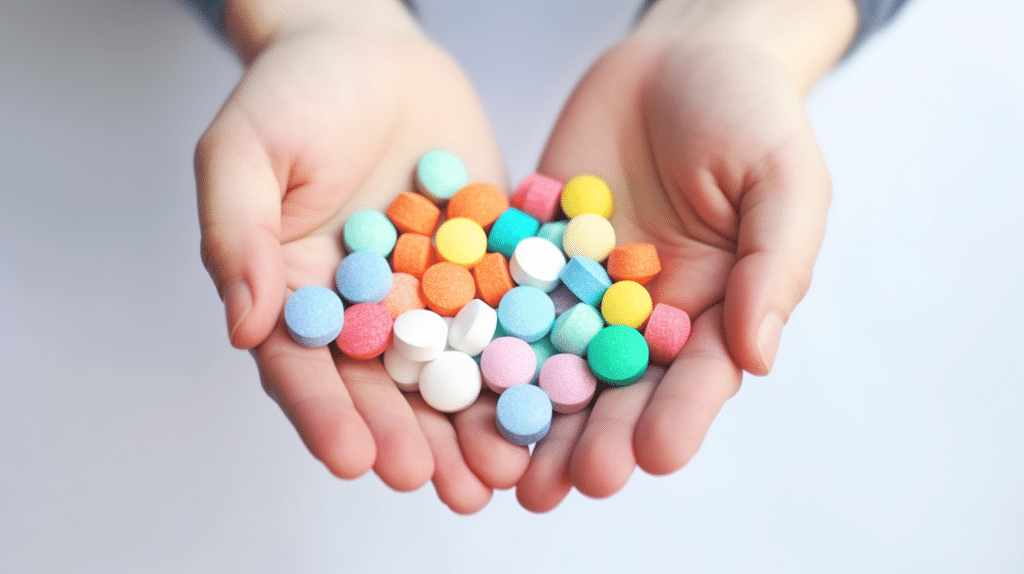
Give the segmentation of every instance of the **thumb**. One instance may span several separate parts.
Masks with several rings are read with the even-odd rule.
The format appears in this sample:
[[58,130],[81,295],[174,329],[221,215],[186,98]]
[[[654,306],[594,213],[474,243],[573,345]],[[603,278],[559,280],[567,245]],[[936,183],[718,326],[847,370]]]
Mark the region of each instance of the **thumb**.
[[250,124],[234,113],[228,104],[200,140],[196,148],[195,161],[203,262],[212,278],[224,303],[230,342],[237,348],[250,349],[268,337],[282,311],[285,294],[284,262],[279,238],[282,189],[265,148]]

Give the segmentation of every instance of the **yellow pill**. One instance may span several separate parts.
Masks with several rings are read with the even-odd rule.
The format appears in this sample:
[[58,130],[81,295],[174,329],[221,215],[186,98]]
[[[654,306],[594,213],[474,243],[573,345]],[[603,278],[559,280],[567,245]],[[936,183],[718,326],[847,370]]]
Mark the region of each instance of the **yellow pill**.
[[482,227],[476,222],[470,219],[462,217],[446,220],[438,229],[435,235],[435,244],[439,257],[445,260],[467,268],[472,266],[479,262],[486,254],[487,237]]
[[584,174],[571,178],[563,187],[560,200],[562,209],[568,218],[572,218],[582,214],[590,213],[609,219],[613,211],[613,199],[611,190],[602,179],[594,175]]
[[638,329],[645,322],[652,312],[653,308],[652,298],[646,289],[636,281],[624,280],[615,283],[605,291],[601,305],[601,311],[604,318],[610,325],[625,325]]
[[566,226],[562,238],[562,244],[563,250],[569,258],[576,256],[583,256],[598,262],[605,260],[616,245],[616,238],[614,229],[609,221],[605,218],[596,214],[586,213],[572,218]]

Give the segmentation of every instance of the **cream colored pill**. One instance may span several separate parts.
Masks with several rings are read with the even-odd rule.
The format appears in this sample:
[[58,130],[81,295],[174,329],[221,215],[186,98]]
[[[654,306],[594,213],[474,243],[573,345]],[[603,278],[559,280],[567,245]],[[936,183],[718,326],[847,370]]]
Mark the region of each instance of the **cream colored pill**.
[[386,370],[399,389],[404,392],[414,392],[418,390],[419,377],[422,369],[427,361],[411,361],[395,350],[393,344],[387,348],[383,354],[383,363]]
[[616,239],[615,232],[610,222],[600,215],[585,213],[572,218],[567,225],[563,237],[563,250],[568,257],[583,256],[598,262],[604,261],[616,245]]
[[409,360],[414,361],[428,361],[434,359],[444,351],[448,336],[448,327],[442,317],[433,311],[416,309],[402,314],[395,320],[393,328],[393,343],[395,350]]
[[559,275],[566,264],[566,257],[559,248],[546,239],[538,237],[528,237],[518,243],[509,262],[509,271],[512,278],[518,285],[531,285],[547,293],[553,291],[560,283]]
[[448,343],[451,348],[473,356],[480,354],[492,339],[497,325],[497,311],[479,299],[474,299],[462,308],[449,325],[448,338]]
[[444,352],[435,359],[427,363],[420,372],[419,392],[426,403],[437,411],[448,413],[458,412],[470,406],[480,394],[482,384],[480,370],[473,358],[462,352],[453,350]]

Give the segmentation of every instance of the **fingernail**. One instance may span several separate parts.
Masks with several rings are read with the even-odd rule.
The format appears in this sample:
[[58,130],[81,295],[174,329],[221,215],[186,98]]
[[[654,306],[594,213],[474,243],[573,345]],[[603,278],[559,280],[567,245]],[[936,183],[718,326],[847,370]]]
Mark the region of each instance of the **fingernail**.
[[224,290],[223,299],[225,307],[226,318],[229,331],[229,340],[233,341],[235,332],[251,308],[252,302],[252,298],[247,284],[241,277],[230,283]]
[[757,344],[761,362],[765,368],[765,373],[771,370],[776,356],[784,323],[781,317],[776,312],[769,312],[758,329],[757,340]]

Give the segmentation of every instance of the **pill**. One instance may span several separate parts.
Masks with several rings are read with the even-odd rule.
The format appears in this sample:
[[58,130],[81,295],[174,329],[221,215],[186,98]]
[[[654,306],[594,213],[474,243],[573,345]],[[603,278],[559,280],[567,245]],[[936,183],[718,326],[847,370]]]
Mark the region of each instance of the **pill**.
[[492,225],[488,238],[488,250],[502,253],[506,258],[510,258],[519,242],[524,238],[534,236],[539,228],[538,220],[515,208],[508,208]]
[[407,311],[415,309],[425,309],[426,305],[422,297],[419,280],[407,273],[396,272],[392,274],[392,288],[381,304],[386,309],[393,320]]
[[492,340],[497,322],[497,312],[480,299],[474,299],[465,305],[455,316],[449,327],[448,336],[448,344],[452,349],[461,351],[471,356],[479,355]]
[[421,284],[424,299],[428,308],[441,315],[448,316],[453,316],[466,304],[474,298],[476,291],[476,286],[472,275],[469,270],[450,262],[441,262],[433,265],[424,273]]
[[360,251],[375,251],[385,258],[391,253],[397,240],[397,230],[390,220],[383,214],[374,210],[363,210],[352,214],[346,222],[343,228],[343,244],[348,253]]
[[380,356],[388,346],[391,336],[393,322],[388,312],[382,305],[375,303],[359,303],[346,308],[344,326],[336,340],[339,350],[354,359],[364,360]]
[[573,218],[581,214],[596,214],[606,219],[610,217],[613,211],[613,199],[611,191],[606,183],[599,177],[589,174],[582,174],[574,177],[564,184],[560,198],[560,203],[563,211],[568,218]]
[[529,383],[508,388],[499,398],[496,407],[496,424],[501,435],[514,444],[526,446],[541,440],[549,431],[553,413],[551,401],[542,389]]
[[588,304],[581,302],[559,316],[554,322],[549,337],[553,346],[562,353],[569,353],[581,356],[585,354],[590,341],[605,325],[605,321],[601,314],[593,307]]
[[421,194],[410,192],[401,192],[387,209],[386,215],[398,230],[403,233],[410,232],[428,236],[432,236],[441,212],[439,208],[429,199]]
[[534,173],[525,177],[518,186],[511,200],[513,206],[543,222],[551,221],[557,215],[562,187],[562,182],[540,174]]
[[289,297],[285,307],[284,317],[289,334],[299,344],[308,347],[320,347],[328,344],[338,336],[344,326],[344,309],[340,298],[333,290],[319,286],[306,286],[297,290]]
[[475,265],[472,271],[480,298],[492,308],[496,308],[505,294],[515,286],[510,274],[507,259],[501,253],[493,252],[486,254],[477,265]]
[[535,383],[539,380],[539,374],[542,367],[548,359],[558,353],[552,344],[549,337],[545,337],[529,343],[530,347],[532,348],[536,357],[536,368],[531,381]]
[[604,268],[597,262],[592,259],[582,256],[578,256],[571,258],[559,276],[562,282],[579,300],[594,306],[599,305],[605,292],[612,284]]
[[447,150],[434,150],[422,156],[417,164],[415,182],[419,191],[436,202],[447,201],[460,189],[469,183],[468,171],[462,161],[453,153]]
[[612,325],[626,325],[638,330],[651,314],[653,307],[652,299],[648,291],[641,285],[634,281],[626,280],[617,282],[607,289],[602,299],[601,306],[601,312],[607,322]]
[[568,223],[563,234],[562,245],[563,250],[567,257],[584,256],[599,262],[604,261],[615,247],[616,239],[614,230],[610,222],[605,218],[595,214],[585,213],[572,218]]
[[440,259],[468,268],[479,262],[487,252],[487,236],[480,224],[470,219],[463,217],[446,220],[438,229],[434,238],[437,253]]
[[433,360],[443,352],[447,343],[448,327],[442,316],[429,310],[412,310],[401,315],[394,321],[393,330],[393,345],[396,351],[409,360],[423,362]]
[[535,237],[527,237],[518,243],[509,262],[509,271],[512,278],[518,285],[531,285],[547,293],[555,289],[560,283],[560,274],[566,263],[565,256],[559,248],[546,239]]
[[674,360],[689,337],[691,326],[690,318],[685,311],[670,305],[659,303],[654,308],[648,320],[643,335],[649,346],[651,362],[665,366],[669,364]]
[[517,286],[504,295],[498,307],[498,319],[505,331],[511,335],[529,342],[539,339],[547,334],[554,321],[555,316],[553,303],[546,293],[533,286]]
[[343,298],[352,303],[381,302],[391,290],[392,282],[392,271],[385,258],[377,252],[369,251],[357,251],[346,256],[341,262],[336,272],[335,277],[336,288]]
[[383,352],[383,364],[386,370],[398,389],[404,392],[414,392],[418,390],[418,386],[420,374],[423,367],[428,361],[414,361],[407,358],[401,353],[395,350],[393,343]]
[[631,280],[643,285],[648,282],[662,270],[656,247],[648,243],[631,243],[617,246],[609,253],[607,261],[607,269],[609,277],[616,281]]
[[418,385],[420,394],[426,403],[437,411],[448,413],[458,412],[470,406],[479,395],[482,386],[480,370],[473,358],[461,351],[444,351],[436,358],[424,365],[421,371]]
[[490,227],[509,206],[508,200],[500,189],[493,184],[480,182],[469,184],[458,191],[450,200],[447,206],[447,217],[451,219],[463,217],[473,220],[485,229]]
[[494,392],[500,394],[510,387],[520,384],[528,384],[533,380],[536,370],[536,355],[530,344],[516,337],[508,336],[492,340],[484,349],[480,357],[480,368],[484,384]]
[[647,369],[649,362],[649,348],[643,336],[634,328],[622,325],[611,325],[602,329],[591,341],[587,350],[587,362],[594,375],[600,380],[615,386],[625,386],[637,381]]
[[575,354],[562,353],[552,356],[542,367],[539,379],[539,386],[547,395],[552,403],[554,411],[564,414],[574,413],[585,408],[596,392],[597,380],[584,359]]
[[399,236],[391,258],[394,271],[409,274],[417,278],[421,278],[426,270],[437,261],[436,253],[429,236],[410,232]]
[[565,285],[561,285],[549,293],[549,296],[553,301],[555,308],[556,317],[560,315],[578,303],[580,303],[580,299],[574,294]]
[[568,223],[567,219],[545,223],[540,226],[536,234],[537,237],[541,237],[548,240],[561,248],[563,241],[564,232]]

